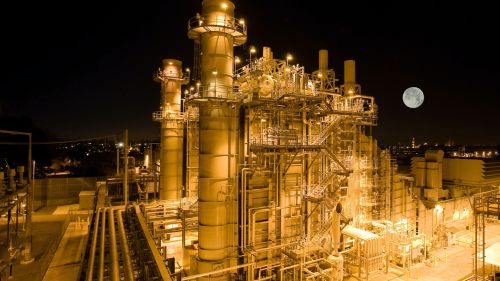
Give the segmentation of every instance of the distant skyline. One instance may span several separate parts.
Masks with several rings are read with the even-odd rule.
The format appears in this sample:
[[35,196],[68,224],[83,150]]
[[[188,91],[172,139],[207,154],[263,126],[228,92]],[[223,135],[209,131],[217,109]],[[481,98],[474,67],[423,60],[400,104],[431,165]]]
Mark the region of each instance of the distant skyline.
[[[235,1],[237,17],[244,17],[248,25],[248,44],[235,49],[236,55],[247,59],[249,45],[257,46],[259,57],[263,46],[270,46],[276,57],[284,57],[287,52],[294,54],[294,62],[305,66],[307,73],[317,68],[318,49],[329,49],[330,67],[334,69],[341,85],[343,76],[343,60],[356,59],[357,79],[365,95],[373,95],[379,107],[379,126],[372,130],[379,143],[392,144],[410,141],[411,137],[421,140],[443,143],[451,139],[457,144],[500,144],[499,115],[500,92],[498,88],[500,73],[495,9],[490,2],[476,1],[463,5],[456,2],[430,2],[422,1],[411,3],[401,1],[368,3],[354,1],[335,3],[332,10],[323,2],[283,1],[240,1]],[[35,2],[28,5],[18,2],[9,3],[0,22],[9,27],[3,37],[4,47],[2,86],[0,98],[0,116],[29,116],[40,127],[66,139],[94,137],[121,133],[128,127],[132,139],[159,138],[159,124],[152,121],[151,114],[159,108],[160,88],[151,78],[163,58],[175,58],[183,61],[186,67],[192,67],[193,42],[187,38],[186,24],[189,18],[201,11],[201,1],[180,1],[114,2],[98,2],[67,3]],[[425,101],[419,108],[411,109],[403,105],[402,96],[405,89],[412,86],[419,87],[425,93]]]

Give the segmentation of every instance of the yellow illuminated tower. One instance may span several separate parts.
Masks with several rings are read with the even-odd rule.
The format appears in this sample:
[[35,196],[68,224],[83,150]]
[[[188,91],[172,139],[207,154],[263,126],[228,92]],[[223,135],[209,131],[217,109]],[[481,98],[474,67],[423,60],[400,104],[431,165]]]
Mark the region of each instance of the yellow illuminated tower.
[[[199,181],[198,185],[199,213],[199,247],[197,259],[197,273],[204,273],[227,267],[236,259],[230,259],[236,252],[238,227],[237,222],[237,198],[236,179],[238,116],[238,107],[233,102],[233,75],[234,57],[233,48],[246,42],[246,29],[244,22],[234,18],[234,11],[235,7],[232,2],[223,0],[204,0],[202,4],[202,14],[196,16],[189,21],[188,28],[188,36],[200,44],[201,56],[200,68],[201,76],[201,83],[199,93],[199,99],[190,101],[199,105]],[[227,280],[229,274],[225,272],[209,280]]]

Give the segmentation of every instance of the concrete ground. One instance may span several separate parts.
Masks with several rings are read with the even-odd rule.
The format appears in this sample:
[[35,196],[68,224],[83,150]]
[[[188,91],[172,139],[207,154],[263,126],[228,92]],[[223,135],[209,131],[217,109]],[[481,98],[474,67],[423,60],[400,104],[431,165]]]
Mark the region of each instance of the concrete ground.
[[49,267],[42,281],[50,281],[54,280],[63,281],[76,281],[78,277],[80,268],[80,263],[84,253],[88,232],[88,222],[84,220],[79,222],[77,218],[77,221],[71,221],[53,257]]
[[[468,231],[463,233],[455,245],[448,246],[446,249],[431,250],[431,257],[434,257],[424,263],[412,266],[409,272],[404,272],[398,268],[390,267],[388,274],[382,273],[374,274],[370,276],[369,281],[399,280],[398,281],[416,280],[433,281],[458,281],[463,280],[472,274],[473,270],[474,244],[472,243],[474,235],[474,231]],[[495,243],[500,241],[500,223],[488,223],[486,227],[486,247],[490,246]],[[353,277],[350,277],[346,280],[359,280]],[[487,264],[486,268],[488,271],[489,267]]]
[[[87,226],[86,220],[80,223],[82,230],[75,231],[75,222],[78,217],[78,204],[73,205],[68,205],[44,207],[33,213],[32,222],[32,255],[34,262],[25,265],[19,263],[19,258],[12,267],[12,276],[8,280],[19,281],[41,281],[54,257],[57,260],[67,260],[69,264],[78,262],[78,269],[80,258],[73,257],[72,255],[77,255],[76,250],[86,234]],[[0,223],[0,233],[1,237],[6,237],[6,221],[4,217]],[[24,237],[23,222],[21,218],[18,225],[19,237],[20,239]],[[66,248],[63,259],[62,252],[56,250],[61,247]],[[9,268],[4,273],[4,277],[9,277]],[[79,215],[86,218],[86,211]],[[5,241],[2,241],[0,246],[5,247]],[[48,280],[63,280],[57,278],[47,279]],[[55,266],[62,265],[62,261]],[[79,234],[84,232],[86,233],[79,236]],[[69,233],[69,235],[64,235],[64,233]],[[76,280],[76,276],[75,278],[70,280]]]
[[34,262],[25,265],[21,264],[17,261],[13,266],[12,271],[12,278],[8,280],[23,281],[27,280],[38,281],[42,280],[44,274],[58,245],[60,239],[68,224],[68,215],[56,207],[45,207],[32,214],[32,257],[34,258]]

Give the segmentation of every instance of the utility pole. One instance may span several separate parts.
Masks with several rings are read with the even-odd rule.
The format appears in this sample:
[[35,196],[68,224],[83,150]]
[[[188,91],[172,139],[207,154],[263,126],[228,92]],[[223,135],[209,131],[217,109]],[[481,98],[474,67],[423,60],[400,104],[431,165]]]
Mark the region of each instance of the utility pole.
[[123,179],[124,197],[124,201],[125,207],[128,203],[128,156],[129,146],[128,133],[128,129],[125,129],[124,136],[124,175]]

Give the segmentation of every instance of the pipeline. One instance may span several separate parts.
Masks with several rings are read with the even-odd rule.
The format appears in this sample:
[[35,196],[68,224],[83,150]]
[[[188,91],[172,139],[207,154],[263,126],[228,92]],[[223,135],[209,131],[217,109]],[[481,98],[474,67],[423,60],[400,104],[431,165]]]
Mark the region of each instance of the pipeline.
[[101,232],[100,243],[100,249],[99,264],[98,281],[103,281],[104,277],[104,270],[105,250],[105,236],[106,218],[105,213],[106,215],[106,209],[103,209],[102,214]]
[[122,255],[124,260],[124,264],[125,280],[128,281],[133,281],[134,277],[132,269],[132,263],[130,257],[130,253],[129,248],[127,242],[127,238],[125,232],[122,215],[123,211],[121,210],[119,211],[118,212],[118,227],[120,238],[120,242]]
[[94,268],[95,254],[98,236],[99,225],[99,221],[101,210],[99,209],[96,215],[96,217],[94,225],[95,225],[93,235],[91,247],[89,260],[87,270],[87,276],[86,280],[88,281],[92,281],[93,279],[93,272]]
[[118,257],[116,243],[116,236],[115,227],[114,214],[114,210],[110,208],[108,212],[109,220],[108,224],[109,226],[110,249],[111,265],[110,273],[112,281],[119,281],[120,279],[120,274],[119,270]]

